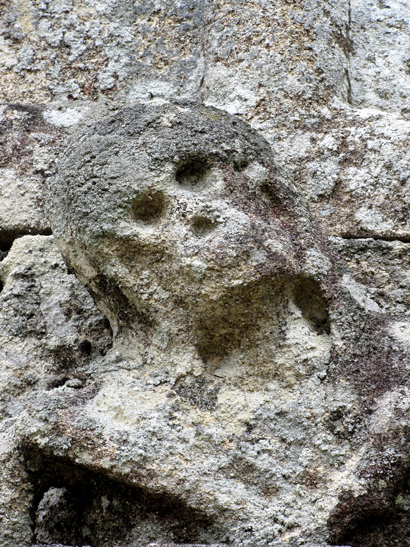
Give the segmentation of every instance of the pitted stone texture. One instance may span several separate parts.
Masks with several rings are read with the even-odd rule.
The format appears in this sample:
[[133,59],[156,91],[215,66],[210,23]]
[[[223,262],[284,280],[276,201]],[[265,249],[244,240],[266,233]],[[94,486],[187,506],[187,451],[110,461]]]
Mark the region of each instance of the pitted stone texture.
[[[0,47],[2,52],[0,67],[3,73],[2,100],[44,103],[54,99],[75,99],[95,100],[105,95],[112,97],[122,92],[136,94],[141,98],[148,98],[153,91],[157,95],[191,95],[198,91],[203,73],[202,39],[204,2],[195,2],[188,0],[176,3],[168,0],[163,3],[153,3],[147,0],[137,3],[129,0],[119,3],[108,0],[103,0],[96,3],[92,0],[76,2],[65,0],[36,2],[29,0],[13,1],[1,7],[2,18]],[[158,74],[153,76],[152,69],[153,63],[157,66]]]
[[251,2],[240,0],[234,5],[221,2],[212,2],[207,13],[207,31],[204,37],[206,48],[204,77],[201,98],[208,103],[236,114],[242,114],[260,124],[273,119],[276,126],[287,125],[291,118],[336,98],[346,102],[351,98],[348,77],[349,21],[349,3],[344,0],[332,0],[326,3],[315,0],[305,0],[293,3],[264,0]]
[[120,4],[110,0],[52,1],[13,0],[2,6],[1,42],[2,100],[9,102],[46,102],[57,99],[93,101],[103,96],[126,97],[132,101],[160,97],[168,98],[179,96],[201,99],[231,112],[267,120],[273,116],[284,123],[288,114],[338,100],[366,106],[404,110],[409,96],[408,71],[406,53],[409,40],[407,4],[402,1],[376,2],[372,0],[332,0],[325,3],[315,0],[303,0],[297,3],[266,0],[250,1],[237,0],[233,6],[229,3],[185,0],[177,3],[166,0],[160,2],[123,0]]
[[0,425],[0,547],[30,545],[32,538],[32,488],[22,454],[19,449],[20,440],[15,431],[15,425],[25,407],[25,399],[29,392],[40,391],[46,399],[50,389],[67,384],[74,390],[83,384],[81,365],[90,359],[89,355],[106,351],[111,341],[111,335],[104,318],[96,309],[88,294],[73,275],[68,274],[59,252],[50,236],[23,236],[15,241],[7,256],[0,263],[0,414],[2,418]]
[[401,318],[409,318],[410,300],[410,244],[399,241],[390,241],[376,240],[371,238],[353,239],[332,238],[333,243],[338,252],[346,261],[349,265],[357,284],[368,291],[368,296],[373,302],[372,306],[374,310],[399,320]]
[[[325,3],[315,0],[304,0],[299,3],[264,0],[229,3],[185,0],[177,3],[168,0],[118,3],[107,0],[96,3],[92,0],[44,2],[15,1],[4,4],[1,33],[2,92],[4,101],[48,105],[50,101],[61,101],[62,111],[53,105],[47,121],[61,128],[75,123],[82,111],[106,98],[112,99],[117,107],[128,106],[136,101],[163,98],[188,97],[241,115],[259,129],[274,147],[278,162],[288,168],[294,181],[314,204],[312,211],[333,235],[379,235],[383,237],[409,237],[406,136],[408,132],[407,105],[409,97],[409,80],[406,53],[409,40],[408,7],[404,1],[333,0]],[[26,182],[16,180],[16,188],[29,187]]]
[[271,142],[277,163],[288,172],[295,184],[306,197],[310,205],[312,213],[328,234],[348,238],[372,237],[379,239],[410,241],[410,189],[408,175],[410,164],[410,157],[407,144],[410,133],[410,121],[398,115],[372,109],[333,111],[324,108],[321,114],[295,121],[293,131],[277,132]]
[[[41,179],[52,171],[51,160],[61,134],[81,120],[105,95],[116,109],[140,99],[155,102],[158,97],[189,96],[240,114],[261,130],[275,151],[274,163],[310,202],[311,210],[328,234],[343,238],[334,244],[335,254],[345,258],[352,271],[340,272],[339,311],[331,310],[331,334],[316,331],[323,313],[306,314],[288,304],[292,299],[302,305],[304,291],[275,297],[276,311],[252,335],[262,341],[269,322],[275,327],[268,349],[244,358],[245,343],[226,365],[226,355],[210,350],[221,346],[225,327],[232,333],[229,313],[218,313],[214,329],[211,312],[194,333],[183,329],[179,339],[203,336],[202,357],[207,356],[207,381],[202,377],[203,359],[196,359],[198,346],[185,353],[170,351],[169,322],[156,334],[152,352],[138,330],[129,344],[123,336],[106,358],[83,359],[80,377],[59,376],[56,371],[67,359],[54,360],[56,347],[63,347],[73,324],[61,322],[60,299],[69,306],[65,283],[71,284],[74,277],[64,273],[64,282],[50,283],[54,260],[42,245],[34,260],[43,267],[27,273],[24,265],[3,291],[6,300],[2,341],[7,349],[6,374],[2,376],[2,397],[7,409],[3,438],[1,516],[8,525],[0,527],[4,545],[29,545],[31,490],[14,429],[14,418],[19,416],[27,389],[33,399],[26,407],[31,420],[22,422],[23,436],[34,444],[93,470],[107,469],[116,458],[107,474],[174,495],[191,506],[215,510],[235,538],[246,538],[249,521],[268,534],[303,539],[312,534],[324,542],[327,516],[334,511],[328,525],[337,543],[368,544],[408,543],[406,537],[409,487],[406,478],[410,459],[407,452],[409,408],[406,383],[410,340],[407,272],[404,266],[409,237],[408,196],[408,75],[406,54],[408,42],[408,7],[405,1],[257,2],[154,2],[70,1],[36,2],[24,0],[1,3],[1,60],[3,100],[36,104],[58,99],[35,116],[41,123],[23,125],[33,117],[21,104],[5,109],[15,120],[4,127],[9,134],[0,215],[7,232],[7,248],[16,235],[49,229],[41,210]],[[271,309],[270,289],[249,291],[244,301],[244,325],[252,314]],[[48,286],[47,302],[58,309],[56,326],[41,339],[44,323],[38,308],[42,281]],[[216,222],[202,214],[192,224],[192,232],[200,241],[213,236]],[[102,285],[95,293],[110,293],[118,308],[107,312],[113,322],[131,305],[111,286]],[[172,290],[162,296],[145,282],[149,301],[158,301],[157,317]],[[162,388],[166,393],[177,375],[168,403],[181,404],[181,410],[160,406]],[[133,209],[133,220],[146,228],[149,218],[141,204]],[[219,474],[218,504],[209,492],[213,474]],[[129,476],[130,461],[140,464],[143,477]],[[375,532],[362,526],[370,514],[380,526]],[[228,491],[226,481],[246,481],[244,497],[242,487]],[[244,513],[239,505],[264,483]],[[253,164],[246,172],[260,182],[261,169]],[[270,521],[265,527],[264,509],[274,497]],[[327,264],[314,252],[315,274]],[[15,247],[17,263],[26,253],[26,245]],[[161,199],[144,203],[155,219],[155,207]],[[77,358],[74,339],[70,339],[69,360]],[[221,531],[208,533],[207,541],[220,541]],[[264,360],[263,381],[257,379],[262,367],[246,367]],[[32,384],[31,366],[44,381]],[[236,347],[243,338],[230,336],[229,346]],[[133,336],[127,316],[122,319],[129,336]],[[286,341],[277,352],[283,325]],[[178,463],[174,452],[183,446],[185,450]],[[237,513],[245,524],[231,525]],[[159,363],[158,355],[168,355],[169,363]],[[305,292],[317,297],[317,285]],[[115,278],[125,270],[105,272]],[[58,139],[43,136],[49,129]],[[92,302],[81,292],[87,308]],[[219,447],[211,457],[209,446]],[[91,403],[100,386],[101,396]],[[320,524],[312,533],[311,522]]]
[[[403,421],[390,397],[403,378],[405,349],[381,321],[372,293],[339,267],[335,270],[327,242],[310,218],[306,205],[280,170],[266,142],[244,123],[220,111],[189,103],[138,106],[82,128],[74,137],[50,186],[49,212],[63,254],[111,320],[116,336],[114,346],[104,357],[94,355],[78,364],[81,382],[73,385],[73,379],[45,382],[28,393],[18,426],[36,504],[47,491],[88,492],[84,499],[93,521],[115,519],[116,509],[110,497],[111,481],[156,502],[162,513],[176,519],[179,535],[166,523],[143,517],[140,523],[124,520],[109,544],[140,544],[157,534],[156,540],[252,545],[282,540],[298,544],[310,540],[324,543],[332,533],[335,543],[354,536],[357,525],[349,507],[373,502],[376,514],[383,515],[388,497],[372,498],[377,477],[380,429],[384,416],[370,414],[380,400],[389,401],[388,436],[401,461],[392,471],[385,492],[394,493],[409,457],[394,439],[405,436]],[[54,536],[52,513],[47,502],[36,506],[44,518],[36,529],[53,542],[63,538]],[[101,542],[98,525],[88,537],[63,503],[61,510],[72,530],[86,541]],[[96,485],[93,494],[83,486],[88,483]],[[189,514],[195,515],[196,529],[190,523]],[[139,514],[140,500],[130,514]]]
[[[37,455],[28,467],[34,485],[82,490],[85,481],[95,481],[103,498],[108,480],[155,497],[159,506],[181,516],[178,541],[251,545],[282,540],[295,543],[326,542],[331,533],[339,544],[355,525],[339,498],[340,494],[370,500],[376,471],[363,478],[359,473],[378,453],[369,410],[401,382],[404,350],[395,346],[378,316],[341,267],[335,269],[327,241],[312,221],[303,200],[275,165],[275,159],[265,141],[244,123],[216,109],[184,102],[154,106],[140,105],[84,127],[74,137],[50,185],[49,209],[53,230],[66,259],[110,319],[116,336],[113,348],[102,358],[96,356],[80,366],[85,383],[75,389],[68,383],[48,391],[46,399],[41,389],[31,394],[19,427],[26,453]],[[118,532],[117,542],[141,544],[146,538],[143,525],[140,531],[131,522]],[[392,401],[389,436],[404,429]],[[161,540],[176,541],[172,528],[166,528]],[[388,488],[393,491],[401,473],[393,471]],[[188,524],[190,510],[201,525],[194,529]],[[106,518],[114,518],[115,506],[108,504]],[[376,500],[376,511],[383,514],[383,500]],[[340,525],[345,515],[349,523],[347,531]],[[99,543],[98,529],[89,541]],[[383,368],[387,353],[391,369]]]
[[410,33],[409,29],[410,5],[404,0],[353,0],[351,4],[350,21],[351,52],[350,59],[350,77],[352,101],[355,106],[369,106],[401,112],[406,116],[409,114],[408,103],[410,92],[409,50],[410,44]]
[[45,174],[50,174],[51,165],[59,146],[60,138],[59,130],[47,123],[43,116],[43,108],[38,105],[2,104],[0,108],[0,260],[3,252],[7,252],[15,238],[27,234],[50,234],[49,222],[45,217],[43,209],[43,182]]
[[[21,381],[29,383],[45,380],[39,377],[33,377],[29,382],[30,370],[36,376],[35,355],[45,362],[54,362],[57,374],[75,374],[75,368],[93,352],[104,353],[110,345],[110,334],[103,316],[96,310],[90,297],[73,275],[68,273],[52,237],[42,236],[25,236],[15,241],[8,255],[0,264],[0,278],[2,283],[0,317],[2,325],[0,336],[3,358],[10,357],[10,364],[16,359],[15,370],[21,377]],[[7,352],[7,342],[10,338],[14,340],[13,351]],[[21,393],[24,384],[18,386]],[[18,366],[18,355],[22,358]],[[48,381],[52,380],[48,373]]]
[[[189,103],[138,106],[86,127],[74,137],[50,185],[49,209],[54,233],[69,264],[89,288],[100,308],[107,313],[116,333],[115,347],[103,359],[93,359],[83,368],[87,383],[75,393],[66,386],[52,390],[46,400],[34,393],[21,430],[26,443],[40,454],[51,453],[84,470],[85,465],[96,474],[108,466],[112,478],[190,507],[204,523],[193,537],[187,524],[185,540],[222,541],[247,544],[300,537],[299,526],[310,536],[325,539],[327,515],[337,500],[324,494],[327,480],[339,481],[338,474],[328,473],[328,465],[340,465],[349,452],[348,443],[335,439],[321,419],[330,386],[322,383],[330,359],[332,318],[337,280],[325,239],[312,222],[305,204],[285,178],[276,172],[270,148],[248,125],[218,110]],[[343,399],[353,412],[356,396],[347,384],[332,401]],[[317,497],[320,490],[321,504],[306,504],[306,498]],[[317,524],[312,528],[313,510]]]
[[[185,544],[167,543],[166,544],[160,543],[151,543],[144,546],[139,547],[231,547],[227,544],[191,544],[183,543]],[[293,547],[289,542],[274,542],[267,544],[261,545],[260,547]],[[328,544],[306,543],[305,542],[304,547],[350,547],[348,546],[329,546]],[[32,546],[34,547],[70,547],[70,546],[59,544],[54,543],[45,545],[43,544],[38,544]],[[127,544],[122,547],[129,547]],[[83,547],[89,547],[88,545]],[[256,544],[255,547],[258,547]]]

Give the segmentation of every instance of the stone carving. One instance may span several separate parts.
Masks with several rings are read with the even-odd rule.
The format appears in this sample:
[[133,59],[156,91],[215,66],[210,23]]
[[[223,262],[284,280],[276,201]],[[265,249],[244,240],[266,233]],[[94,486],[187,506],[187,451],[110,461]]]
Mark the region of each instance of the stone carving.
[[[36,542],[86,545],[139,545],[147,541],[226,541],[261,544],[277,536],[280,545],[337,543],[355,546],[409,547],[410,454],[408,369],[410,342],[410,235],[409,2],[394,0],[255,2],[64,0],[12,0],[0,3],[1,92],[0,123],[0,547],[26,547]],[[212,270],[205,253],[218,234],[226,235],[226,223],[198,222],[171,215],[172,192],[183,189],[173,174],[159,191],[165,196],[164,211],[153,223],[143,213],[151,207],[130,193],[118,215],[130,229],[129,259],[125,260],[126,239],[109,240],[107,229],[91,243],[90,226],[109,225],[109,202],[88,198],[82,231],[75,221],[76,204],[70,204],[63,188],[50,209],[60,246],[73,266],[67,271],[43,210],[42,193],[69,133],[74,132],[73,147],[81,148],[80,136],[100,135],[105,121],[75,134],[74,127],[89,116],[99,121],[102,109],[119,110],[140,100],[153,104],[182,96],[224,109],[249,121],[272,144],[273,158],[265,145],[242,124],[235,129],[257,148],[256,163],[277,166],[276,181],[290,211],[289,218],[264,191],[252,193],[246,180],[237,195],[260,207],[272,200],[270,220],[258,223],[262,231],[277,218],[276,239],[288,246],[282,275],[276,261],[282,251],[248,235],[253,255],[242,252]],[[165,121],[176,106],[141,107],[134,117],[142,122],[138,139],[149,130],[148,113],[158,112],[158,123],[152,123],[153,140],[165,131],[184,136],[175,142],[180,151],[204,120],[194,104],[175,114],[181,125]],[[163,232],[162,264],[144,238],[145,252],[135,253],[137,229],[153,238]],[[195,235],[204,272],[190,268],[182,235]],[[315,230],[298,195],[289,198],[290,179],[305,197],[313,216],[330,239],[327,243]],[[254,160],[232,169],[232,177],[264,180]],[[238,276],[240,286],[216,293],[224,270]],[[114,343],[110,326],[74,273],[74,268],[93,293],[115,330]],[[174,280],[175,295],[158,274],[167,263]],[[201,160],[202,170],[227,170],[224,161]],[[258,271],[258,252],[272,272]],[[187,195],[201,200],[207,185]],[[241,209],[254,227],[259,216]],[[181,228],[171,239],[168,219]],[[153,174],[152,154],[141,162]],[[204,295],[199,289],[213,283],[216,289]],[[228,196],[230,211],[243,207]],[[136,268],[149,272],[145,286]],[[209,123],[203,141],[216,133]],[[222,245],[222,253],[245,244]],[[185,161],[172,162],[175,175]],[[64,228],[70,205],[71,225]],[[228,126],[234,120],[221,114]]]
[[[214,372],[222,366],[229,376],[272,376],[273,363],[279,347],[285,343],[288,329],[286,323],[298,308],[315,334],[329,333],[327,303],[331,266],[322,236],[309,219],[308,212],[289,183],[276,175],[271,152],[266,142],[243,122],[215,109],[183,104],[173,106],[137,107],[123,111],[109,120],[92,126],[71,148],[62,162],[52,188],[53,201],[50,207],[54,233],[69,264],[90,290],[98,304],[109,318],[116,334],[123,336],[125,331],[162,360],[161,354],[175,355],[175,367],[189,362],[189,370]],[[257,353],[263,339],[265,355]]]
[[[377,459],[382,452],[377,446],[379,422],[366,414],[400,380],[400,354],[388,341],[378,345],[373,332],[382,332],[376,316],[362,325],[363,313],[351,300],[355,289],[340,265],[336,265],[326,239],[310,217],[307,206],[283,173],[277,171],[269,145],[244,122],[219,110],[186,102],[169,104],[135,106],[81,129],[60,161],[57,176],[50,182],[49,214],[54,235],[68,265],[89,290],[100,310],[109,318],[114,335],[112,350],[82,363],[75,377],[33,392],[26,401],[27,412],[20,422],[24,464],[32,492],[35,541],[98,545],[139,545],[150,542],[264,544],[278,540],[289,542],[341,542],[360,525],[359,505],[374,503],[374,514],[381,514],[399,490],[400,473],[392,472],[384,490],[373,491],[378,477]],[[390,370],[380,364],[388,353]]]
[[[291,473],[310,475],[313,455],[297,469],[290,468],[282,444],[288,435],[295,436],[295,449],[304,450],[306,425],[291,410],[272,427],[273,416],[282,414],[278,399],[288,408],[285,394],[291,385],[315,390],[326,372],[330,348],[329,310],[334,273],[327,245],[292,186],[276,173],[270,148],[247,124],[218,110],[188,103],[133,107],[85,129],[60,161],[58,173],[51,185],[49,209],[53,232],[69,266],[87,286],[101,310],[109,317],[115,335],[114,348],[105,358],[91,364],[79,403],[60,387],[58,410],[51,411],[50,402],[39,404],[62,433],[52,435],[41,419],[32,440],[39,450],[89,467],[97,473],[106,467],[111,478],[170,498],[197,513],[194,527],[184,523],[187,535],[158,532],[164,539],[237,542],[270,541],[285,534],[295,513],[278,517],[277,498],[296,495],[288,485]],[[149,527],[149,534],[139,522],[140,537],[134,528],[127,531],[137,542],[159,539]],[[65,538],[43,530],[48,518],[40,518],[37,536],[60,541]],[[53,490],[46,499],[66,500],[65,515],[70,513],[67,490],[57,493]],[[89,539],[73,536],[71,542]],[[260,428],[256,446],[255,427]]]

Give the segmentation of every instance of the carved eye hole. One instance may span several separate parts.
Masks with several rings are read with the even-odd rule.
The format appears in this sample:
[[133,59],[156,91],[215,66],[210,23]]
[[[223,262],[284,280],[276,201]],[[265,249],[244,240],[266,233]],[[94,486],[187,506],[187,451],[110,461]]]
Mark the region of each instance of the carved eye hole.
[[134,220],[147,224],[154,224],[160,219],[164,212],[166,207],[165,198],[162,192],[154,192],[150,193],[147,193],[140,196],[135,200],[132,206],[132,213]]
[[215,229],[216,223],[207,217],[203,216],[197,216],[192,223],[192,229],[195,234],[199,237],[203,237],[207,235]]
[[271,206],[276,207],[280,206],[282,202],[281,198],[275,190],[274,186],[267,181],[260,186],[260,188],[266,200]]
[[201,190],[207,183],[207,175],[209,171],[206,160],[200,158],[196,158],[186,162],[179,167],[175,175],[176,181],[183,187],[190,190]]

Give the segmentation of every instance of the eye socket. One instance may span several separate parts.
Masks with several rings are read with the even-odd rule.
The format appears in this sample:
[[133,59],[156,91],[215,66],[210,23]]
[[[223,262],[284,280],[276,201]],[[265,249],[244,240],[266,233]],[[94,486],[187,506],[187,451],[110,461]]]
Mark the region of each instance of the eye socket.
[[135,200],[132,205],[132,213],[134,220],[146,224],[154,224],[160,219],[164,212],[166,205],[165,198],[162,192],[150,192],[142,195]]
[[203,237],[207,235],[215,229],[216,223],[207,217],[203,216],[198,216],[193,220],[192,225],[192,229],[195,234],[199,237]]
[[281,195],[280,197],[271,183],[267,182],[264,182],[260,187],[260,189],[265,198],[269,203],[271,206],[276,207],[280,206],[282,203]]
[[192,190],[200,190],[207,184],[207,176],[209,169],[206,161],[200,158],[196,158],[186,162],[177,169],[175,176],[176,181],[183,187]]

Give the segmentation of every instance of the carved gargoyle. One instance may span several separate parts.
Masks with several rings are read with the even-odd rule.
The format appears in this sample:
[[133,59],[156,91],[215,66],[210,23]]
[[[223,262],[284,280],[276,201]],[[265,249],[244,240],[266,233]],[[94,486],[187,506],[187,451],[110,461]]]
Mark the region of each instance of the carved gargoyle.
[[[344,333],[347,295],[325,236],[311,219],[307,206],[283,173],[277,171],[270,145],[246,123],[217,109],[186,102],[157,105],[139,105],[83,127],[60,160],[58,171],[50,185],[48,210],[55,238],[69,267],[87,287],[101,311],[109,318],[114,334],[114,347],[104,356],[90,361],[81,372],[86,380],[81,389],[63,385],[32,401],[24,426],[25,444],[38,494],[37,538],[55,541],[88,542],[94,545],[140,545],[148,541],[223,542],[239,545],[264,544],[274,541],[339,540],[356,525],[343,500],[361,491],[363,482],[350,462],[361,449],[367,451],[368,410],[389,386],[389,374],[354,346],[354,329]],[[367,351],[372,322],[361,339]],[[357,309],[351,325],[362,319]]]

